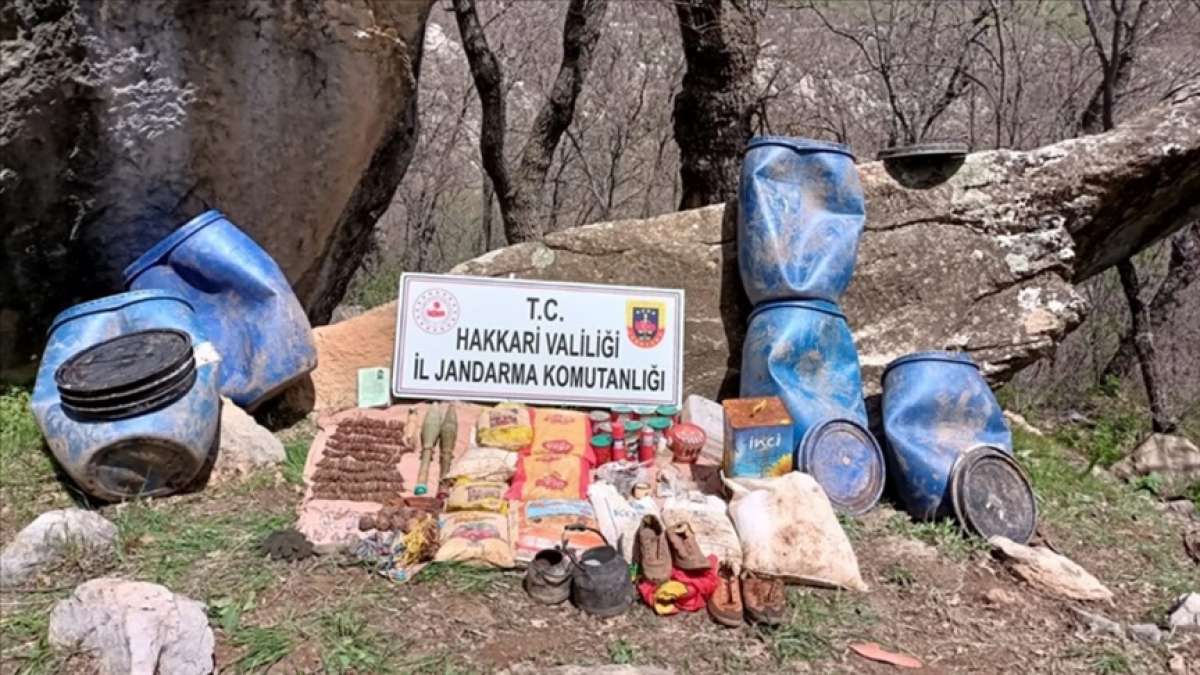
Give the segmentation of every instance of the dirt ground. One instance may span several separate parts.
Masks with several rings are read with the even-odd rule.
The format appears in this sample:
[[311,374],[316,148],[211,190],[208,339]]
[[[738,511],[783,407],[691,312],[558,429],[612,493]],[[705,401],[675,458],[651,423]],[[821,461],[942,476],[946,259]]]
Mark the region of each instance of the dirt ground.
[[[633,664],[665,667],[680,673],[740,672],[887,673],[898,669],[866,660],[847,649],[850,643],[867,641],[920,658],[929,673],[1200,673],[1200,635],[1173,635],[1156,645],[1091,634],[1071,610],[1078,607],[1123,623],[1164,622],[1168,605],[1181,592],[1200,589],[1200,571],[1181,546],[1182,533],[1200,521],[1162,509],[1151,497],[1085,468],[1073,450],[1024,433],[1017,436],[1018,455],[1033,476],[1042,517],[1041,536],[1105,582],[1115,595],[1113,603],[1076,603],[1038,592],[1013,576],[980,541],[963,537],[951,523],[918,524],[886,503],[861,519],[844,521],[870,591],[862,593],[791,587],[787,624],[776,628],[721,628],[702,613],[659,618],[642,605],[615,619],[596,620],[567,606],[543,607],[531,603],[521,590],[519,573],[433,565],[407,585],[396,585],[344,556],[324,556],[293,564],[266,560],[256,546],[269,531],[292,524],[301,495],[295,461],[302,463],[307,436],[294,430],[288,438],[289,465],[195,494],[101,508],[121,531],[121,553],[115,560],[72,560],[27,588],[0,593],[0,673],[91,672],[87,658],[56,653],[44,641],[48,612],[79,581],[102,573],[157,582],[207,604],[217,643],[218,672],[381,672],[414,673],[539,672],[555,665]],[[14,488],[11,474],[3,483],[0,531],[4,542],[40,511],[71,502],[59,482],[33,468]]]

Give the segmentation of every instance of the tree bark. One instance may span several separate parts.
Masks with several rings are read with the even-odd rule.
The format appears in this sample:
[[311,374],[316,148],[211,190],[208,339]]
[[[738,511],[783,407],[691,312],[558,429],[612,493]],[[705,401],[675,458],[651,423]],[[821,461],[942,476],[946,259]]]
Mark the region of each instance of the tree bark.
[[1140,284],[1135,265],[1130,258],[1117,263],[1117,269],[1130,310],[1135,349],[1148,396],[1151,412],[1153,432],[1170,433],[1175,426],[1169,418],[1162,388],[1158,380],[1152,330],[1147,306],[1140,299]]
[[572,121],[576,102],[591,64],[593,51],[602,31],[609,0],[570,0],[563,29],[563,57],[551,92],[536,116],[516,167],[511,173],[505,159],[506,103],[503,87],[503,72],[487,41],[485,33],[479,21],[474,0],[453,0],[453,9],[476,88],[480,96],[482,113],[480,148],[484,169],[491,178],[504,223],[507,242],[514,243],[540,239],[545,231],[536,213],[542,186],[561,137]]
[[752,133],[751,120],[755,102],[753,75],[759,50],[757,26],[764,9],[757,0],[675,0],[687,68],[674,107],[674,137],[680,149],[681,210],[725,201],[736,195],[742,151]]
[[[1158,332],[1172,319],[1182,302],[1186,292],[1200,277],[1200,222],[1193,222],[1190,226],[1179,232],[1171,241],[1171,253],[1166,276],[1149,305],[1149,323],[1151,332]],[[1131,327],[1122,337],[1118,349],[1102,371],[1101,379],[1124,376],[1131,371],[1137,357],[1135,346],[1135,332]]]

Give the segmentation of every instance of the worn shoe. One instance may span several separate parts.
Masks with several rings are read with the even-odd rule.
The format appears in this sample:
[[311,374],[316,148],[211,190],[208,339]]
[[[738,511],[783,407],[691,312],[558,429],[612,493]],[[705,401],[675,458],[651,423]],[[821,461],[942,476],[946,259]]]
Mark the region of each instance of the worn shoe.
[[786,612],[786,595],[782,580],[761,577],[745,571],[742,578],[741,582],[745,615],[751,622],[766,625],[777,625],[783,622]]
[[710,562],[701,550],[689,522],[679,522],[669,530],[667,537],[673,558],[674,565],[680,569],[690,571],[706,570],[710,568]]
[[642,575],[646,580],[659,584],[666,582],[670,577],[672,570],[672,558],[664,526],[658,518],[652,515],[648,515],[643,518],[642,523],[637,533],[637,560],[640,566]]
[[523,585],[528,595],[540,604],[553,605],[560,604],[568,599],[571,590],[572,564],[568,557],[559,549],[543,549],[537,553],[526,569]]
[[731,627],[740,626],[744,621],[744,611],[741,586],[740,582],[732,567],[727,563],[722,563],[718,571],[718,585],[712,596],[708,600],[707,606],[710,614],[717,623]]

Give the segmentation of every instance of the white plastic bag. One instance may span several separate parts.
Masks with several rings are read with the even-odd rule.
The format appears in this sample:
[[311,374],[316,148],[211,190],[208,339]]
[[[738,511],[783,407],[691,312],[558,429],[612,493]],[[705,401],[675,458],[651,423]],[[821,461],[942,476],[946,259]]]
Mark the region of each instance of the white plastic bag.
[[733,495],[729,509],[743,548],[743,561],[745,569],[759,574],[814,585],[866,591],[867,587],[861,576],[855,553],[824,491],[810,475],[799,472],[792,472],[777,478],[725,480]]
[[601,531],[610,545],[618,549],[627,562],[632,562],[636,535],[645,514],[659,516],[659,510],[653,499],[647,496],[640,499],[627,499],[620,495],[616,487],[606,483],[597,482],[591,484],[588,491],[588,497]]
[[715,555],[719,561],[730,563],[735,570],[740,570],[743,560],[742,548],[733,524],[730,519],[725,502],[718,497],[697,492],[690,492],[684,495],[672,497],[665,501],[663,507],[663,521],[668,528],[680,522],[689,522],[696,536],[697,543],[704,555]]
[[518,454],[504,449],[472,446],[452,462],[446,478],[453,482],[467,481],[495,481],[508,482],[516,472]]

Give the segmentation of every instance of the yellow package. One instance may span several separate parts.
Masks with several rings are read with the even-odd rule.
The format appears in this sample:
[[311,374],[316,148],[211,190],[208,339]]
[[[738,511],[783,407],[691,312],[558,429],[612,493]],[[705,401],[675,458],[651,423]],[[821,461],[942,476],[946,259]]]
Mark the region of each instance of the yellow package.
[[481,413],[477,425],[477,440],[479,445],[502,448],[509,450],[520,450],[528,446],[533,440],[532,416],[529,408],[509,407],[503,405]]
[[435,558],[437,562],[453,561],[504,568],[514,567],[514,559],[509,537],[508,516],[490,512],[449,512],[443,515],[440,521],[441,543]]
[[456,484],[450,489],[445,508],[448,512],[459,511],[487,511],[499,513],[507,513],[507,502],[505,498],[505,494],[508,488],[507,484],[502,482],[490,482],[472,481]]

